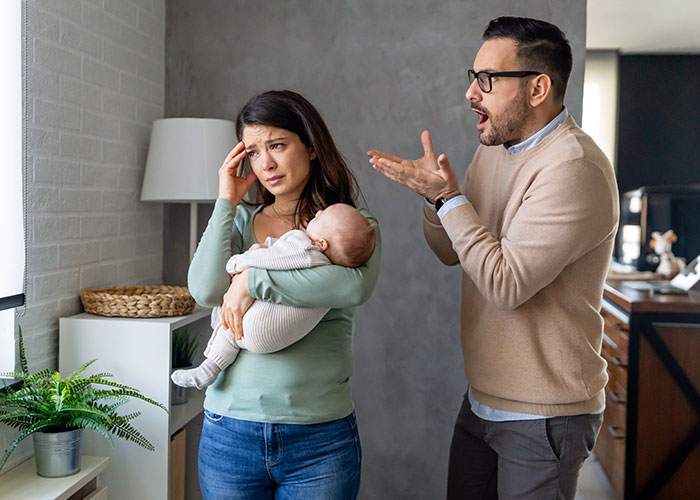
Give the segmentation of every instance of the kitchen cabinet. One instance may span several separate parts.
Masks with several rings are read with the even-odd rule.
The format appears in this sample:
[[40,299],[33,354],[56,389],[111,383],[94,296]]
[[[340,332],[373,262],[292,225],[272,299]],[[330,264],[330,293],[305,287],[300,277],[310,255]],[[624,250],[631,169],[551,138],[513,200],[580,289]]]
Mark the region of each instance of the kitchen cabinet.
[[700,354],[700,292],[692,291],[687,295],[655,295],[625,286],[622,281],[608,281],[605,287],[602,313],[604,324],[602,355],[607,360],[609,380],[606,390],[606,406],[603,426],[594,450],[619,499],[674,499],[697,498],[700,494]]

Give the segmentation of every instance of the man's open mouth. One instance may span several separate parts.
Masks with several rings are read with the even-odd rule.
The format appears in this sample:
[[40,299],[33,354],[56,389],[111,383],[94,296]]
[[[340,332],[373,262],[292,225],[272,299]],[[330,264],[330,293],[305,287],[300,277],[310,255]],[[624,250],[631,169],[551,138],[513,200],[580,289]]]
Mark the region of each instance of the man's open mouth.
[[472,110],[477,113],[478,117],[477,129],[479,130],[483,129],[486,122],[489,118],[487,114],[475,109]]

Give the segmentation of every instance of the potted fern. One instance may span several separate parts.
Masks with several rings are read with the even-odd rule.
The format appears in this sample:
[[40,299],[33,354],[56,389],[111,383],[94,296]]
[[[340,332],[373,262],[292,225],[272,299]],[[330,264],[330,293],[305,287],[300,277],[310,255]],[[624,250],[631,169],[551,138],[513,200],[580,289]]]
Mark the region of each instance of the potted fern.
[[31,374],[28,370],[21,329],[19,335],[19,354],[21,371],[4,373],[0,375],[24,380],[23,385],[18,391],[6,387],[6,392],[0,395],[0,422],[19,430],[19,435],[9,445],[0,461],[0,470],[4,466],[11,453],[26,437],[33,436],[37,469],[37,474],[44,477],[62,477],[77,473],[80,469],[80,441],[83,429],[90,429],[105,437],[114,448],[113,435],[131,441],[144,448],[153,451],[153,445],[131,425],[131,421],[140,415],[139,411],[120,415],[116,411],[134,397],[168,411],[163,405],[146,397],[134,388],[109,380],[113,375],[109,373],[99,373],[83,377],[83,372],[97,360],[91,360],[65,378],[58,372],[47,369]]
[[[196,336],[191,333],[187,327],[183,327],[173,332],[172,340],[171,363],[171,375],[174,370],[183,369],[187,369],[192,367],[194,362],[195,353],[198,346],[198,340]],[[171,405],[178,405],[188,403],[189,396],[186,388],[178,386],[171,381]]]

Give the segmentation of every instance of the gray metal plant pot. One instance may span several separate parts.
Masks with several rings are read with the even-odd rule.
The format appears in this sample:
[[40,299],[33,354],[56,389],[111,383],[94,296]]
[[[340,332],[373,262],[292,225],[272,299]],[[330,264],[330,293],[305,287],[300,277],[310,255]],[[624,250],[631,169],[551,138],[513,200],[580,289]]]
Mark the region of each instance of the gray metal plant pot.
[[34,432],[33,437],[37,474],[42,477],[55,478],[70,476],[80,471],[81,465],[81,441],[83,429],[58,432]]
[[[186,404],[189,400],[189,393],[188,388],[183,387],[176,385],[172,380],[170,381],[171,387],[171,406]],[[190,366],[179,368],[174,368],[171,373],[179,369],[190,369],[194,365],[188,365]]]

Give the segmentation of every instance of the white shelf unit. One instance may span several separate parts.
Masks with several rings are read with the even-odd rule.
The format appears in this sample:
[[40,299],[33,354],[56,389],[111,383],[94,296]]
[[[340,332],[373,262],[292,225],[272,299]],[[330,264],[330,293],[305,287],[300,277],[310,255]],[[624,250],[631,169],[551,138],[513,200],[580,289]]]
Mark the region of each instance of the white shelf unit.
[[[111,457],[110,467],[102,474],[103,483],[109,486],[110,500],[130,500],[134,499],[169,500],[170,437],[203,411],[204,392],[189,389],[189,403],[170,407],[171,342],[173,330],[188,327],[199,336],[199,351],[202,351],[211,332],[209,321],[210,309],[197,306],[191,315],[168,318],[139,319],[98,316],[86,313],[60,319],[59,332],[59,371],[65,376],[89,360],[98,358],[85,373],[112,372],[114,381],[137,388],[146,396],[170,408],[170,416],[161,409],[138,400],[133,400],[121,408],[121,413],[142,412],[132,423],[156,448],[153,452],[114,436],[115,446],[114,450],[103,437],[91,431],[85,431],[83,439],[83,454]],[[196,457],[188,457],[187,463],[197,465]]]
[[[0,477],[0,500],[67,500],[104,471],[110,461],[108,457],[83,456],[81,460],[81,470],[76,474],[61,478],[46,478],[37,476],[35,458],[31,458]],[[97,498],[101,494],[103,498],[107,498],[107,487],[99,486],[87,498]]]

